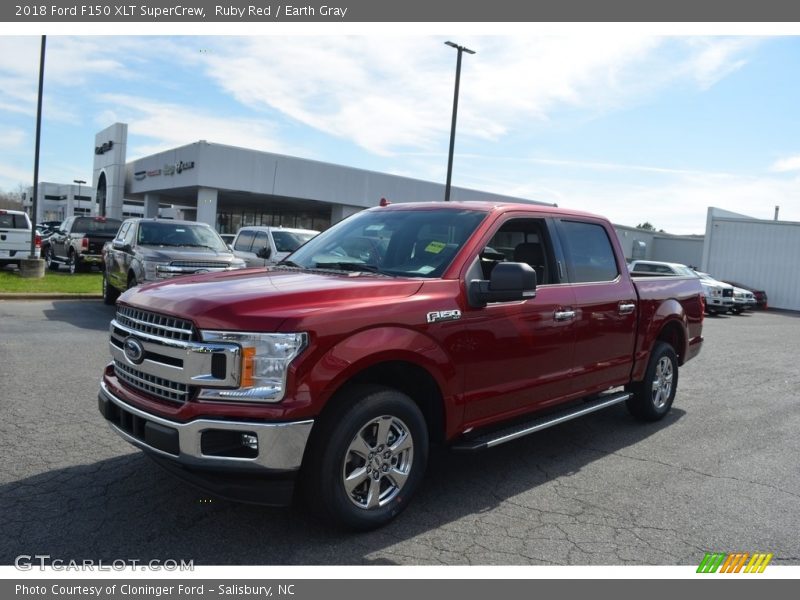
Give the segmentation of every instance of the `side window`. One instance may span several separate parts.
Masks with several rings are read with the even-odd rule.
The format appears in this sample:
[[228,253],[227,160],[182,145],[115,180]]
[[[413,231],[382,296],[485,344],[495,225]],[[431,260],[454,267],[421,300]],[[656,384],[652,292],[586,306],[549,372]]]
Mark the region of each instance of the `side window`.
[[123,224],[117,234],[116,239],[118,241],[123,241],[125,238],[125,236],[131,225],[131,224],[132,223],[128,222]]
[[129,226],[127,231],[124,235],[123,239],[125,243],[132,246],[134,245],[137,226],[133,223],[128,223]]
[[268,244],[267,232],[261,231],[256,233],[254,240],[252,244],[252,252],[256,253],[269,245]]
[[253,240],[255,236],[255,232],[251,230],[242,230],[239,234],[235,242],[234,249],[235,250],[248,252],[250,250]]
[[511,219],[503,224],[490,240],[481,253],[480,260],[484,278],[488,280],[495,265],[501,262],[520,262],[528,264],[537,272],[537,284],[555,283],[553,276],[554,271],[552,258],[547,240],[545,224],[542,219]]
[[571,281],[575,283],[613,281],[619,274],[612,246],[604,227],[599,224],[564,220],[560,224],[561,237],[567,261],[567,265]]

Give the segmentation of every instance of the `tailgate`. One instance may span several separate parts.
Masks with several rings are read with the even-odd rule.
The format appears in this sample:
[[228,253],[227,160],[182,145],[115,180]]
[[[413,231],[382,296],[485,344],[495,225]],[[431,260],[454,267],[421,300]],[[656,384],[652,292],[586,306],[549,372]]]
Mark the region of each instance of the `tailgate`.
[[30,248],[31,231],[22,229],[0,229],[0,258],[14,257],[16,253],[28,252]]

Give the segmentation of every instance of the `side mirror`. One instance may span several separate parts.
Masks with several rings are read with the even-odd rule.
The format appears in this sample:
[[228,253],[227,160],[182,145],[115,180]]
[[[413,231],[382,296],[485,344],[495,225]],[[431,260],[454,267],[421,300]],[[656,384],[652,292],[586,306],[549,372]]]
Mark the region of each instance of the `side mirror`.
[[468,300],[470,305],[474,307],[482,307],[491,302],[504,302],[525,300],[536,296],[537,277],[536,271],[526,263],[503,262],[496,265],[493,269],[489,280],[471,280],[468,285]]
[[263,259],[267,259],[270,257],[271,253],[271,248],[267,246],[258,250],[256,254],[257,257]]
[[112,247],[117,250],[125,252],[130,253],[132,249],[130,245],[121,240],[114,239],[112,243]]

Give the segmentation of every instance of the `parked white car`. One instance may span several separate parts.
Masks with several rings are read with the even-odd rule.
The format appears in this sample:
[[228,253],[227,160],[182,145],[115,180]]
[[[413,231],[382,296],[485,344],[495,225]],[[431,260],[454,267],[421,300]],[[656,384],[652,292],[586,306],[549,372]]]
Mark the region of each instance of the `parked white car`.
[[706,311],[711,314],[724,313],[736,308],[733,295],[734,288],[728,284],[717,281],[707,274],[698,272],[685,265],[660,261],[636,260],[629,264],[629,270],[633,276],[688,276],[699,277],[703,289],[706,302]]
[[318,234],[318,231],[302,229],[263,226],[247,226],[240,229],[233,241],[232,246],[235,256],[245,261],[248,267],[258,267],[277,263]]

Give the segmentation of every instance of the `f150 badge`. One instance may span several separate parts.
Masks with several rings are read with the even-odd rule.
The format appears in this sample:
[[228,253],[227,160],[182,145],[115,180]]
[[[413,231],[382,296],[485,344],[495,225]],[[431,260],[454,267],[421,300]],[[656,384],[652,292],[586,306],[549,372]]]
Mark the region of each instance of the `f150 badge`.
[[461,318],[461,311],[456,309],[457,310],[451,310],[435,311],[427,313],[427,322],[432,323],[457,320]]

